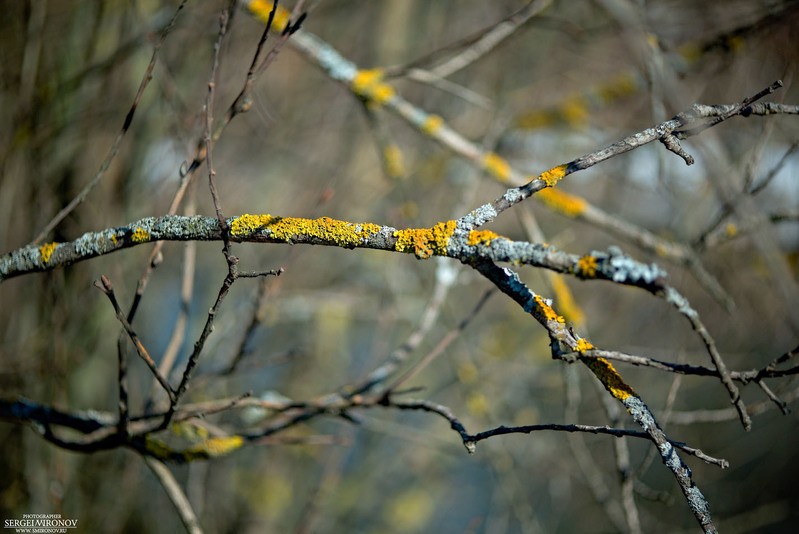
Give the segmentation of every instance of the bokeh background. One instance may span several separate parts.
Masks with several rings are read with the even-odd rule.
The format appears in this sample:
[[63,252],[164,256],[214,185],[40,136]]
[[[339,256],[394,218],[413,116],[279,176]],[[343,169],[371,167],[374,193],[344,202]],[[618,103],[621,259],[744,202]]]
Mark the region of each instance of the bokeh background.
[[[391,82],[410,102],[441,116],[463,135],[500,153],[525,172],[538,173],[666,119],[696,103],[734,103],[781,78],[786,84],[772,99],[799,104],[796,76],[799,3],[788,1],[631,1],[556,2],[484,57],[451,76],[455,92],[407,79],[402,66],[429,67],[474,35],[525,6],[520,1],[326,0],[309,3],[305,31],[313,32],[361,67],[396,68]],[[272,441],[217,460],[172,467],[208,532],[613,532],[621,494],[613,438],[542,432],[489,439],[469,456],[445,421],[429,414],[372,409],[354,413],[360,424],[327,417],[288,430]],[[495,198],[506,188],[399,119],[378,110],[382,127],[403,151],[404,173],[389,177],[381,163],[375,132],[358,99],[287,45],[255,86],[253,109],[233,121],[213,149],[218,186],[225,214],[257,213],[367,221],[399,227],[430,226]],[[174,1],[60,1],[5,2],[0,27],[0,253],[26,245],[96,174],[128,112],[160,31],[174,12]],[[238,281],[222,308],[189,398],[200,401],[250,392],[306,399],[336,390],[371,371],[407,340],[430,301],[439,263],[396,254],[288,245],[237,245],[244,270],[285,268],[283,276],[269,281],[269,299],[259,328],[237,373],[223,378],[212,374],[228,361],[255,305],[256,282]],[[523,240],[525,214],[534,213],[547,241],[578,255],[616,245],[642,261],[657,261],[702,316],[731,369],[758,369],[798,344],[796,300],[799,250],[799,158],[791,152],[766,189],[749,203],[759,215],[793,214],[794,219],[770,224],[702,251],[702,261],[737,305],[728,311],[682,267],[529,200],[503,215],[490,229]],[[55,271],[12,279],[0,285],[0,389],[4,398],[20,396],[69,410],[115,410],[118,324],[107,301],[91,282],[108,274],[123,302],[129,303],[151,248],[139,247]],[[222,1],[190,2],[167,38],[130,130],[102,182],[48,238],[57,242],[167,211],[184,161],[191,161],[204,124],[203,108]],[[409,384],[414,395],[449,406],[472,432],[496,426],[567,422],[567,381],[577,381],[576,422],[607,424],[606,395],[584,368],[551,361],[546,333],[507,298],[495,294],[445,352]],[[739,192],[748,176],[758,184],[799,139],[799,118],[777,116],[732,120],[683,143],[698,160],[691,168],[660,146],[648,146],[568,178],[558,187],[581,195],[610,213],[676,241],[693,243],[720,212],[719,182]],[[618,366],[674,437],[731,462],[726,471],[687,458],[723,532],[790,532],[798,520],[797,417],[772,408],[756,416],[748,434],[736,419],[702,420],[728,407],[727,394],[715,379],[684,377],[671,403],[672,374]],[[174,532],[183,528],[168,498],[140,457],[124,449],[87,456],[56,449],[25,426],[0,421],[0,516],[5,519],[28,513],[58,513],[78,520],[81,532]],[[596,346],[673,361],[708,363],[700,340],[670,305],[635,289],[568,279],[568,285],[586,316],[583,332]],[[644,532],[674,532],[698,529],[670,473],[651,454],[649,442],[629,440],[630,458]],[[168,243],[142,303],[135,328],[154,356],[164,352],[179,313],[183,244]],[[263,26],[243,8],[237,11],[222,50],[216,114],[219,118],[241,88]],[[218,242],[197,246],[197,269],[181,363],[190,351],[227,269]],[[458,273],[435,325],[410,360],[417,361],[463,320],[490,286],[473,271],[452,264]],[[151,379],[135,361],[131,403],[139,411]],[[196,211],[214,214],[203,169],[196,185]],[[552,297],[543,273],[521,268],[522,277],[536,292]],[[769,383],[777,395],[794,399],[797,381],[783,378]],[[746,401],[757,406],[768,401],[759,388],[743,388]],[[580,94],[605,95],[586,106],[573,105]],[[242,425],[241,413],[214,421],[215,425]],[[622,413],[616,426],[633,425]]]

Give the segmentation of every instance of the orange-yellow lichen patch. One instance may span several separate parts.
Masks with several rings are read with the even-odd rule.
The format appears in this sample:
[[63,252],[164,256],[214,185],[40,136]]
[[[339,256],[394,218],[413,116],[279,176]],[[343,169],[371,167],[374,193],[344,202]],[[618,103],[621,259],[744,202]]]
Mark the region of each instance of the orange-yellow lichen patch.
[[380,69],[365,69],[358,70],[351,83],[352,90],[357,94],[365,98],[378,104],[383,104],[389,100],[394,96],[394,88],[382,81],[384,72]]
[[239,237],[252,234],[254,232],[272,223],[278,218],[268,214],[256,215],[244,214],[234,220],[231,224],[230,232],[232,236]]
[[561,179],[566,175],[566,165],[561,165],[545,171],[538,177],[542,180],[550,187],[554,187],[557,183]]
[[547,321],[554,321],[565,325],[565,320],[562,316],[558,315],[550,305],[539,295],[535,295],[534,299],[540,311],[544,316]]
[[550,280],[555,298],[558,304],[558,308],[562,312],[564,317],[571,323],[580,326],[584,324],[584,314],[580,307],[574,299],[573,295],[565,281],[563,276],[554,274]]
[[467,244],[471,246],[482,245],[489,245],[491,241],[501,236],[491,231],[487,230],[473,230],[469,232],[467,240]]
[[725,232],[728,237],[734,237],[738,234],[738,230],[737,226],[733,223],[728,223],[725,228]]
[[131,236],[131,240],[136,243],[144,243],[150,241],[150,233],[140,227],[136,227],[133,232]]
[[576,350],[582,354],[589,350],[591,350],[595,347],[589,341],[581,337],[577,342]]
[[40,246],[39,250],[43,264],[47,264],[58,245],[58,243],[53,242],[47,243]]
[[394,232],[394,236],[398,238],[394,249],[400,252],[413,252],[419,259],[426,259],[433,255],[446,255],[449,241],[456,228],[456,221],[452,220],[445,222],[439,222],[431,228],[409,229],[398,230]]
[[596,257],[589,255],[585,255],[578,259],[577,266],[577,270],[576,274],[583,278],[592,278],[596,276],[598,264]]
[[372,223],[366,223],[356,224],[327,217],[312,219],[285,217],[278,217],[267,214],[263,215],[253,215],[245,214],[235,219],[231,225],[231,236],[242,237],[259,230],[268,230],[271,237],[277,240],[289,242],[304,238],[316,238],[328,243],[345,247],[358,245],[366,238],[380,231],[380,226]]
[[422,131],[427,134],[433,134],[442,126],[443,122],[443,118],[439,116],[434,114],[429,114],[425,119],[421,126]]
[[482,159],[483,167],[493,176],[503,182],[509,182],[511,175],[511,166],[505,159],[493,152],[487,152]]
[[622,401],[631,396],[638,396],[631,386],[625,383],[622,378],[609,361],[603,358],[585,358],[581,360],[594,374],[611,394],[615,398]]
[[353,246],[361,243],[363,239],[380,231],[380,226],[372,223],[355,224],[326,217],[322,217],[314,220],[295,218],[282,218],[270,225],[270,229],[275,237],[288,241],[298,235],[305,235],[318,238],[328,242],[332,242],[340,246]]
[[573,218],[583,213],[587,207],[588,203],[584,199],[564,192],[558,189],[547,188],[538,192],[535,197],[555,211],[567,216]]
[[[249,10],[259,19],[263,22],[266,23],[273,8],[273,0],[252,0],[248,6]],[[289,22],[291,13],[290,11],[278,5],[273,22],[272,29],[278,32],[283,32]]]

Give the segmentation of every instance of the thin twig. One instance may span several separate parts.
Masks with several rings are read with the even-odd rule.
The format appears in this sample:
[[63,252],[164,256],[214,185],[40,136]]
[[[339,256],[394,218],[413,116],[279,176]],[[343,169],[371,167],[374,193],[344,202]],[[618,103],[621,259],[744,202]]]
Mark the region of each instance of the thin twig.
[[202,534],[202,530],[198,519],[188,499],[172,473],[163,462],[150,456],[143,455],[143,459],[148,466],[159,481],[173,504],[187,531],[191,534]]
[[146,363],[155,377],[167,393],[171,399],[175,399],[175,393],[165,378],[159,371],[155,363],[147,350],[143,345],[122,311],[115,296],[112,283],[107,276],[102,275],[99,282],[95,281],[94,285],[106,295],[114,308],[117,318],[129,336],[142,360]]

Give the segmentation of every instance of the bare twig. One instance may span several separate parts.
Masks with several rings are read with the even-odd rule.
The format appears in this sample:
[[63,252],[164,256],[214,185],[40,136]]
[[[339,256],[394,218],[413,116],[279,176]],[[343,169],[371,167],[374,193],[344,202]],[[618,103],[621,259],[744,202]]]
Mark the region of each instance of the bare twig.
[[103,275],[100,281],[94,283],[95,287],[101,290],[108,298],[114,308],[117,318],[129,336],[142,360],[146,363],[155,377],[167,393],[171,399],[175,399],[175,393],[165,378],[159,371],[155,363],[149,353],[140,340],[125,316],[118,303],[114,293],[113,286],[109,278]]
[[142,456],[145,462],[159,481],[172,502],[187,531],[191,534],[202,534],[202,530],[198,519],[188,499],[175,478],[171,472],[162,461],[149,456]]
[[[467,450],[471,453],[476,452],[476,443],[492,437],[511,434],[527,434],[539,431],[578,432],[609,435],[616,437],[633,437],[643,439],[651,439],[650,435],[646,432],[601,426],[573,424],[548,424],[530,425],[509,427],[501,426],[473,434],[468,433],[463,425],[448,407],[425,400],[419,400],[397,401],[392,399],[385,405],[404,410],[418,410],[434,413],[443,417],[449,422],[452,429],[459,433]],[[667,442],[684,451],[708,463],[724,468],[730,466],[726,460],[710,457],[698,449],[690,447],[680,442],[667,440]]]

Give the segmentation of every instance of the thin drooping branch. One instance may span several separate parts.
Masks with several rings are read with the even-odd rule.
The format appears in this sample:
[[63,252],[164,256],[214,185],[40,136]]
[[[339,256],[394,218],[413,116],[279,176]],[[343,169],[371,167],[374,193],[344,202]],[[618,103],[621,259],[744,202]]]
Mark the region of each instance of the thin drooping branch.
[[[544,424],[517,426],[511,427],[501,426],[474,434],[470,434],[462,423],[448,407],[426,400],[412,400],[400,401],[392,399],[388,402],[387,406],[405,410],[416,410],[434,413],[446,419],[450,424],[451,428],[459,434],[465,446],[470,453],[476,453],[476,443],[497,436],[515,434],[528,434],[539,431],[576,432],[609,435],[619,438],[624,437],[632,437],[642,439],[651,439],[649,434],[645,432],[612,427],[576,424]],[[708,463],[723,468],[729,467],[729,462],[723,459],[715,458],[706,454],[699,449],[688,446],[684,443],[678,441],[668,440],[670,444]]]

